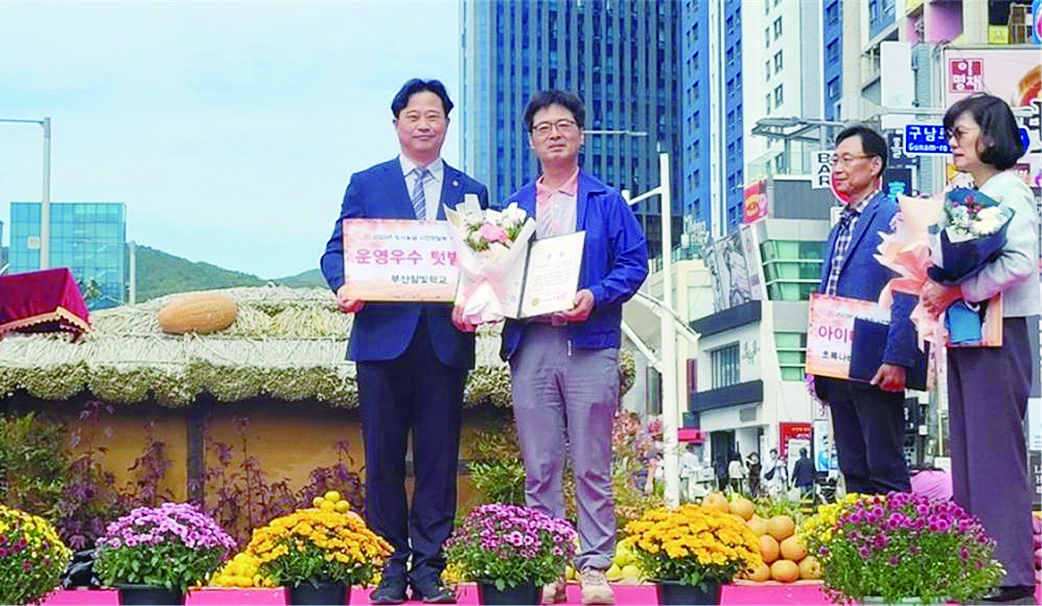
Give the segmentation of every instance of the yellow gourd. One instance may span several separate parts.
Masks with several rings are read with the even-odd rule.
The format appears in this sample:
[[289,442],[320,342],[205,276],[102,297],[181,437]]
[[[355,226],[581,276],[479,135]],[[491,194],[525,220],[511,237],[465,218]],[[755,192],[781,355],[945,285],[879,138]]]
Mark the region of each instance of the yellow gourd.
[[163,332],[170,334],[182,334],[193,332],[200,334],[210,334],[227,328],[234,322],[237,312],[235,301],[225,294],[213,293],[197,293],[184,296],[163,307],[156,316]]

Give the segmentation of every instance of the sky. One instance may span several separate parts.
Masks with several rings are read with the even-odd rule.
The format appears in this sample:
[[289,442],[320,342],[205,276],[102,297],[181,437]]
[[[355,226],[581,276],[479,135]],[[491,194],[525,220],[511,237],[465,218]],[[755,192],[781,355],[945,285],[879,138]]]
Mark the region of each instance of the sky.
[[[127,239],[171,254],[273,279],[315,269],[337,217],[349,175],[398,154],[398,146],[391,121],[390,100],[409,77],[442,79],[454,101],[459,102],[459,5],[447,0],[346,0],[335,2],[47,2],[0,2],[0,119],[52,119],[51,198],[53,202],[124,202],[127,206]],[[39,125],[0,123],[0,211],[4,245],[8,245],[10,202],[42,199],[43,130]],[[451,122],[442,157],[457,167],[459,124]]]

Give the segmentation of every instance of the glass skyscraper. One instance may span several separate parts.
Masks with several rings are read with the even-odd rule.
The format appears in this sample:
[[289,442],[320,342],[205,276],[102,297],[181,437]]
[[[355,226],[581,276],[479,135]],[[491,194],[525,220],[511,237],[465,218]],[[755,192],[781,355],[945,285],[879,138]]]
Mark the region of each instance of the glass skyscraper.
[[[50,207],[50,267],[68,267],[79,284],[90,308],[98,309],[120,305],[125,299],[126,204],[122,203],[52,203]],[[10,210],[10,273],[37,271],[40,266],[40,220],[41,206],[40,202],[12,202]]]
[[[674,245],[681,235],[682,187],[680,64],[680,3],[638,0],[462,0],[461,5],[462,58],[461,148],[463,169],[488,186],[492,204],[497,207],[514,191],[538,175],[538,164],[529,147],[523,124],[523,111],[533,92],[553,88],[577,92],[585,100],[587,130],[623,130],[647,135],[587,134],[582,161],[584,169],[616,188],[630,190],[634,196],[660,185],[658,150],[670,152]],[[661,252],[660,200],[654,197],[634,207],[649,242],[649,254],[655,258]]]
[[[742,18],[740,0],[714,0],[710,2],[685,0],[681,5],[682,91],[683,122],[682,127],[683,157],[683,212],[689,223],[700,224],[711,234],[714,220],[722,224],[716,236],[736,231],[743,221],[744,165],[743,127]],[[720,200],[713,209],[712,194],[715,179]],[[715,133],[719,148],[714,150],[713,137]]]

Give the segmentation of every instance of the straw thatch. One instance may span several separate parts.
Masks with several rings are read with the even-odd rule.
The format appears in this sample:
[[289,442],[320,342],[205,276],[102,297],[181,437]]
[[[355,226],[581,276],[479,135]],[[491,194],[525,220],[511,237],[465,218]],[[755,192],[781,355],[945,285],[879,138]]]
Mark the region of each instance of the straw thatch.
[[[184,293],[155,299],[141,304],[92,312],[93,331],[75,342],[60,334],[9,334],[0,340],[0,394],[10,395],[21,388],[42,399],[66,399],[87,390],[100,399],[116,403],[154,402],[173,407],[187,405],[204,391],[227,403],[265,395],[286,401],[315,400],[339,406],[357,406],[354,364],[344,359],[352,316],[337,311],[333,294],[324,289],[300,289],[272,286],[223,289],[237,302],[238,314],[233,326],[216,334],[172,336],[161,332],[156,317],[157,311]],[[477,343],[477,363],[468,380],[464,402],[469,405],[488,403],[504,407],[510,404],[509,371],[499,357],[499,325],[479,328]],[[633,356],[625,349],[619,359],[624,392],[632,384],[634,371]]]

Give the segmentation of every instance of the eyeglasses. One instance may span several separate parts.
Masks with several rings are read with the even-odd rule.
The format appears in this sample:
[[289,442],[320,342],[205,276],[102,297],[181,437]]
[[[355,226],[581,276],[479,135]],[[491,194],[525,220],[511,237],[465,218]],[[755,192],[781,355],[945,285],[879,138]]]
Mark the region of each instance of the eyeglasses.
[[961,141],[963,137],[971,133],[980,131],[980,128],[971,128],[967,129],[960,127],[957,127],[945,130],[946,139],[951,140]]
[[544,137],[548,136],[554,128],[562,135],[568,135],[572,134],[578,130],[578,126],[575,121],[567,119],[562,119],[555,122],[543,122],[536,124],[532,127],[532,132],[539,137]]
[[834,167],[844,165],[850,165],[854,160],[870,158],[876,156],[862,155],[846,155],[841,157],[835,156],[831,157],[831,165]]

